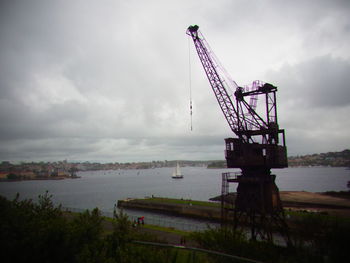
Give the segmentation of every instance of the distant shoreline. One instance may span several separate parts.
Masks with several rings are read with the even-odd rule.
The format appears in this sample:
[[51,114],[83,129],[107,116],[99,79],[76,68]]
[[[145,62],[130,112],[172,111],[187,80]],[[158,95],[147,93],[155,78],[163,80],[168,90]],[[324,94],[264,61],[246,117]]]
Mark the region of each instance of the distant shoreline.
[[50,180],[57,180],[72,179],[76,179],[81,178],[81,176],[78,176],[74,177],[58,177],[54,178],[56,177],[46,178],[35,178],[25,179],[27,178],[19,179],[0,179],[0,182],[11,182],[28,181],[33,181]]

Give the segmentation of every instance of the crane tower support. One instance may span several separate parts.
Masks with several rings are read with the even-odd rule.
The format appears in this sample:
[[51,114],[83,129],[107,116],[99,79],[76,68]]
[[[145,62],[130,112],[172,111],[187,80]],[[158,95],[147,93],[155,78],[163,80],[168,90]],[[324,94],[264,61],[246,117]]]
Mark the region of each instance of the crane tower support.
[[[251,238],[272,241],[274,231],[279,232],[288,239],[288,229],[285,219],[278,188],[275,183],[275,175],[271,174],[271,169],[288,167],[284,130],[279,128],[277,114],[276,92],[278,88],[271,84],[260,81],[255,81],[250,85],[240,87],[227,73],[213,53],[197,25],[188,27],[187,33],[192,39],[206,75],[220,107],[235,137],[225,139],[225,156],[228,168],[239,168],[241,173],[223,173],[222,178],[222,192],[221,213],[223,226],[232,225],[235,229],[242,226],[249,226],[251,231]],[[234,204],[228,201],[230,183],[238,183],[236,196]],[[265,113],[259,115],[256,111],[256,104],[258,96],[264,100]]]

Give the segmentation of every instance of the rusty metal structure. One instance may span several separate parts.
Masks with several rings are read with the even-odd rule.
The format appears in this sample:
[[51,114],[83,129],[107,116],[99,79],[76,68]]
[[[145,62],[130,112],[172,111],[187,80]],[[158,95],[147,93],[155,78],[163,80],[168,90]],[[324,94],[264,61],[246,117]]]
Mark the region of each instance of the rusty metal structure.
[[[260,81],[255,81],[250,85],[240,87],[229,75],[221,65],[200,31],[198,25],[188,27],[186,32],[192,39],[198,55],[210,84],[222,111],[232,131],[237,137],[225,139],[225,156],[228,168],[240,168],[240,173],[224,173],[222,177],[221,214],[223,226],[231,225],[236,229],[240,227],[249,227],[252,239],[258,239],[272,241],[274,232],[278,232],[284,236],[288,237],[288,228],[286,223],[278,188],[275,183],[275,175],[271,174],[271,169],[288,167],[284,130],[279,128],[277,114],[276,93],[278,88],[271,84]],[[238,183],[237,192],[234,203],[228,200],[229,188],[232,183]],[[258,97],[263,100],[264,109],[262,113],[257,113],[257,103]]]

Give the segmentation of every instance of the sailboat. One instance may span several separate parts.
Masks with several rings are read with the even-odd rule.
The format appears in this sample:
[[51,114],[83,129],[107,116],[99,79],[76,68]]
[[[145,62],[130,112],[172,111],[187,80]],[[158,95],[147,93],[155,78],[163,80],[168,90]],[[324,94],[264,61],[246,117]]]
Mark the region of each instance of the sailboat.
[[183,176],[180,169],[179,163],[177,163],[177,165],[174,171],[173,170],[172,178],[176,179],[180,179],[184,177]]

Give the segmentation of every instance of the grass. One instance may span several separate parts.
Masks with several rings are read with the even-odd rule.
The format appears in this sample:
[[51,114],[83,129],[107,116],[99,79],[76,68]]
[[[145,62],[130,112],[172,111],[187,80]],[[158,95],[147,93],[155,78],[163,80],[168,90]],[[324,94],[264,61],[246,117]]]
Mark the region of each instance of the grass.
[[285,214],[287,217],[287,221],[298,219],[300,219],[300,220],[312,217],[317,217],[320,219],[321,219],[329,221],[336,221],[341,222],[346,224],[350,224],[350,219],[349,217],[343,216],[331,215],[326,212],[308,212],[288,210],[285,210]]
[[192,205],[210,207],[220,207],[220,205],[221,204],[212,202],[195,200],[185,199],[166,198],[162,197],[150,197],[152,198],[140,199],[138,200],[144,200],[148,202],[148,201],[155,202],[167,203],[171,204],[175,204]]
[[167,227],[158,226],[156,225],[146,224],[141,227],[143,227],[149,229],[165,232],[170,233],[172,233],[184,236],[189,235],[191,232],[180,230],[170,227],[171,228]]

